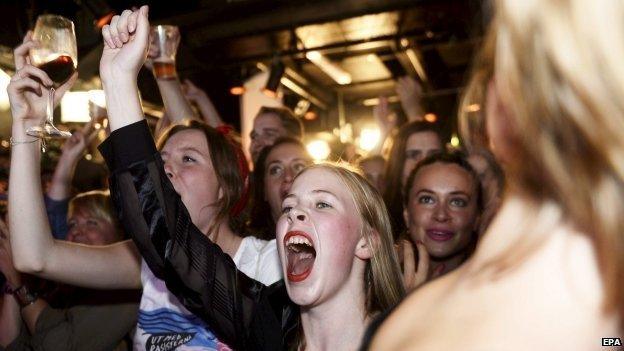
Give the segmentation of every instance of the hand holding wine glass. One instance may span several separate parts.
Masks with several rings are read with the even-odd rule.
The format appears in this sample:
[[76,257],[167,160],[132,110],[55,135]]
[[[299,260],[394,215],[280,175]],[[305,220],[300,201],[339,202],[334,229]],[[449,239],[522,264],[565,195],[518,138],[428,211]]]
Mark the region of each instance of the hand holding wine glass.
[[55,90],[68,81],[75,71],[77,66],[77,49],[76,40],[73,22],[61,16],[53,15],[42,15],[38,17],[32,37],[38,44],[30,48],[30,63],[45,72],[54,84],[48,90],[48,101],[46,113],[47,117],[44,125],[32,127],[26,131],[29,135],[41,138],[46,137],[70,137],[71,133],[57,129],[53,123],[53,117]]
[[[30,50],[38,47],[40,44],[32,39],[32,32],[28,32],[25,37],[23,43],[14,50],[14,56],[16,71],[7,89],[10,101],[14,126],[21,126],[22,130],[14,130],[13,134],[16,138],[25,133],[27,128],[38,127],[43,124],[46,118],[46,113],[49,97],[50,89],[55,84],[44,71],[32,65],[29,55]],[[77,73],[73,73],[67,81],[56,89],[53,96],[53,102],[54,106],[58,105],[62,96],[74,83],[77,77]]]

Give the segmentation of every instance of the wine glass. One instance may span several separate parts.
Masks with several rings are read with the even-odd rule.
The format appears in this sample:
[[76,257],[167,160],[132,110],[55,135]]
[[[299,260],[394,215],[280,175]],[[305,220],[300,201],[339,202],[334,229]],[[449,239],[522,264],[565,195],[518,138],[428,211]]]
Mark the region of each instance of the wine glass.
[[72,21],[64,17],[56,15],[42,15],[38,17],[33,34],[33,39],[39,42],[39,46],[30,50],[29,54],[30,56],[31,64],[46,72],[54,84],[49,91],[46,113],[47,113],[46,119],[43,125],[29,128],[26,134],[42,138],[48,137],[57,138],[66,138],[71,136],[70,132],[60,130],[54,126],[53,121],[54,99],[55,88],[57,88],[67,81],[72,75],[76,69],[77,65],[77,49],[74,25]]

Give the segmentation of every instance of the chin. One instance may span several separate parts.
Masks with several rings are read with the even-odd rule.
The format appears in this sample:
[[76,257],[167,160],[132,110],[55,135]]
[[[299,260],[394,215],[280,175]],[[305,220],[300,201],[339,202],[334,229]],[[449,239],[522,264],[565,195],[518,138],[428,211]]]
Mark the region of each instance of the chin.
[[300,285],[294,286],[287,282],[287,289],[289,297],[292,302],[301,307],[310,307],[314,306],[319,299],[319,297],[314,287],[304,285]]

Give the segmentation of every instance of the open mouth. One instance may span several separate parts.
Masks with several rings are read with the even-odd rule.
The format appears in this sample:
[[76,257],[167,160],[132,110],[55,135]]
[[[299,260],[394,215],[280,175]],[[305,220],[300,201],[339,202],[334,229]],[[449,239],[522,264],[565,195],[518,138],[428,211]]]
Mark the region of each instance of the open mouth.
[[287,262],[287,277],[290,282],[299,282],[305,280],[311,272],[313,267],[316,256],[316,251],[311,239],[306,233],[293,231],[287,233],[284,239],[285,250]]
[[444,242],[452,239],[453,238],[455,233],[453,231],[440,229],[430,229],[426,231],[427,236],[434,241],[440,242]]

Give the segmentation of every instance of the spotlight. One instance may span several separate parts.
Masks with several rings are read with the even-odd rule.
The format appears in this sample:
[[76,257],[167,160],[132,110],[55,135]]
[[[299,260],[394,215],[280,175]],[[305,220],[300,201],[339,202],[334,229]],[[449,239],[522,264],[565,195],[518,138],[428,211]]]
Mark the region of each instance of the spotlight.
[[284,65],[278,57],[275,57],[272,62],[269,77],[264,89],[263,88],[263,93],[268,96],[272,98],[277,98],[277,91],[279,87],[280,81],[285,71]]
[[331,152],[330,146],[326,141],[322,140],[314,140],[307,144],[306,147],[309,154],[317,161],[324,160],[328,157]]
[[242,95],[246,92],[246,88],[244,86],[244,82],[247,75],[247,71],[245,66],[242,66],[240,73],[240,75],[234,77],[233,84],[230,89],[230,93],[233,95]]
[[230,89],[230,93],[233,95],[242,95],[245,93],[246,89],[243,84],[242,79],[236,79],[234,84]]
[[88,11],[92,13],[95,19],[94,23],[97,28],[100,29],[105,25],[109,23],[112,18],[115,14],[109,5],[106,0],[85,0],[81,2],[87,9]]
[[437,115],[433,113],[428,113],[424,115],[424,118],[427,122],[432,123],[436,122],[437,120]]
[[361,130],[359,140],[359,146],[362,150],[369,151],[373,150],[380,140],[381,134],[379,128],[372,128],[368,127],[370,128],[365,128]]

